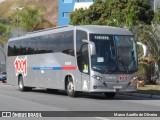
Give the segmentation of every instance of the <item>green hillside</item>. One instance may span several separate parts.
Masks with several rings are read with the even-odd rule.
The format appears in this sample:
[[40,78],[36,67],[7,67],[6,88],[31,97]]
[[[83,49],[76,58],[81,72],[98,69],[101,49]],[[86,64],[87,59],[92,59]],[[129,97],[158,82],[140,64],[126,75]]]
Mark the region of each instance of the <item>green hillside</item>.
[[39,7],[43,9],[43,14],[45,18],[55,25],[57,25],[58,9],[58,0],[7,0],[4,2],[0,3],[0,20],[5,19],[6,19],[11,16],[11,15],[15,13],[15,11],[10,8],[19,7],[23,7],[28,6]]

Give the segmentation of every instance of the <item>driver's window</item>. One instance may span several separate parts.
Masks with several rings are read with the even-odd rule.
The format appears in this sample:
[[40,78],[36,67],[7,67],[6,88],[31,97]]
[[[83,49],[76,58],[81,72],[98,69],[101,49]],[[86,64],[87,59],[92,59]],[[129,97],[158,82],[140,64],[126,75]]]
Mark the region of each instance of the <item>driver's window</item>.
[[82,44],[82,51],[78,58],[78,60],[79,70],[84,73],[88,74],[89,72],[89,65],[88,52],[88,44],[84,44],[83,46]]

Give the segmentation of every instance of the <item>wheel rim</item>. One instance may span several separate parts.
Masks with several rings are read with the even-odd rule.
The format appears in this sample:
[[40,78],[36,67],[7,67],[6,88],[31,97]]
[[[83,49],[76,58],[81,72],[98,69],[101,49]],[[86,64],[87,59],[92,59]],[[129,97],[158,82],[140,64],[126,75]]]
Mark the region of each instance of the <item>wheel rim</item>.
[[23,89],[23,83],[21,79],[20,78],[19,84],[19,88],[22,89]]
[[69,82],[67,88],[69,93],[73,93],[74,91],[74,87],[73,82]]

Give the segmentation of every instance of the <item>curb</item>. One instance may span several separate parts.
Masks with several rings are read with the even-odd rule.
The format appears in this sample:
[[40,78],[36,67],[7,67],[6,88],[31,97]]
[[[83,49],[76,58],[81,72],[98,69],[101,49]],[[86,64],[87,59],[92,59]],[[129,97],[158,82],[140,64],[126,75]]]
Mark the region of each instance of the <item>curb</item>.
[[160,96],[158,95],[145,94],[137,93],[120,93],[118,94],[124,95],[133,96],[146,98],[159,99],[160,99]]

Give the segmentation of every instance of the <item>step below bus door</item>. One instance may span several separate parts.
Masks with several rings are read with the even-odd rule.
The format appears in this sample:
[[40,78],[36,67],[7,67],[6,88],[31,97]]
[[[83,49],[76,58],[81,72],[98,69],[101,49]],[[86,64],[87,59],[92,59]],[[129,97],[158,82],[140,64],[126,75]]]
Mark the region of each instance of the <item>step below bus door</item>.
[[82,91],[88,91],[89,90],[89,86],[90,76],[88,74],[82,73]]
[[86,64],[84,64],[83,71],[81,74],[82,76],[82,91],[88,91],[89,89],[89,83],[90,79],[88,67]]

